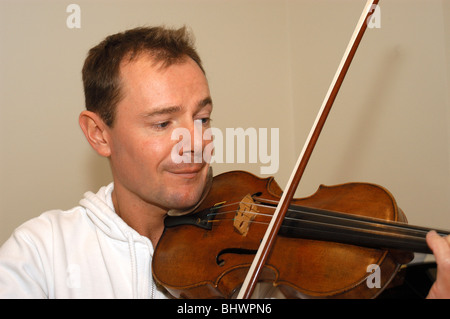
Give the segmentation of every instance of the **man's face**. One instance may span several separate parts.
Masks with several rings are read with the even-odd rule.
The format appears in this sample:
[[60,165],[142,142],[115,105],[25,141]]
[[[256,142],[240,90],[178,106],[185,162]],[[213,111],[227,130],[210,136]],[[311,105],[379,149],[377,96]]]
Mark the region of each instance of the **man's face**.
[[[121,81],[123,97],[117,106],[115,120],[112,128],[108,128],[109,132],[111,153],[110,158],[115,185],[115,189],[127,192],[129,196],[135,196],[145,203],[165,209],[176,209],[187,208],[197,203],[204,189],[209,166],[204,160],[200,163],[195,163],[193,155],[194,148],[202,151],[208,142],[202,139],[203,132],[197,130],[209,128],[212,105],[208,84],[205,76],[199,67],[192,59],[186,58],[183,62],[174,64],[166,68],[160,68],[160,64],[154,65],[149,55],[142,54],[136,59],[121,65]],[[172,140],[172,131],[180,129],[189,132],[191,139]],[[174,163],[172,154],[175,145],[184,146],[177,154],[184,159],[181,163]],[[192,157],[191,163],[187,163],[186,158]]]

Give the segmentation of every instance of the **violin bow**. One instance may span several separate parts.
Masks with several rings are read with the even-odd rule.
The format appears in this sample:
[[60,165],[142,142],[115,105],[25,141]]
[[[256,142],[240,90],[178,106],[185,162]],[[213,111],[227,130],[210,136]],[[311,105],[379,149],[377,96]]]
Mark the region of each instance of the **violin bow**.
[[329,113],[353,58],[364,34],[367,28],[368,21],[376,8],[378,4],[379,0],[368,0],[366,4],[334,77],[310,132],[298,159],[277,207],[257,252],[247,274],[237,297],[239,299],[248,299],[252,296],[262,270],[273,245],[284,218],[312,153]]

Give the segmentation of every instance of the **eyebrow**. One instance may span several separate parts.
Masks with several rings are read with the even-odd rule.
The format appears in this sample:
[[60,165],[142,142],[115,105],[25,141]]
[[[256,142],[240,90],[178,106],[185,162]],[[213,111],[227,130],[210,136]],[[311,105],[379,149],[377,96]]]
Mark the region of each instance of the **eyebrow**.
[[208,105],[211,105],[212,108],[213,104],[212,99],[209,95],[208,97],[204,99],[198,104],[198,108],[202,108]]
[[[172,114],[179,112],[182,108],[181,106],[176,105],[174,106],[162,106],[148,113],[144,113],[143,116],[146,117],[152,117],[161,115]],[[197,111],[209,105],[213,106],[212,100],[210,96],[208,96],[208,97],[200,101],[197,105]]]
[[162,106],[157,109],[152,111],[148,113],[144,113],[143,116],[146,117],[151,117],[168,114],[171,114],[179,112],[181,109],[181,107],[179,106]]

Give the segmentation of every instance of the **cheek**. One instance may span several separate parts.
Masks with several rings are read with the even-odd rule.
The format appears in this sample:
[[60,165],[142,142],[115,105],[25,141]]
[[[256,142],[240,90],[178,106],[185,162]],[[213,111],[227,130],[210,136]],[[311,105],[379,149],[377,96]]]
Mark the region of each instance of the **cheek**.
[[139,148],[139,153],[137,156],[143,157],[148,164],[154,168],[159,166],[163,164],[171,159],[172,141],[166,139],[160,138],[153,138],[141,142]]
[[174,142],[170,138],[169,134],[154,136],[150,136],[144,131],[138,129],[134,130],[123,130],[113,137],[111,151],[111,159],[116,169],[116,173],[129,175],[129,178],[136,179],[144,178],[148,179],[149,175],[153,175],[164,168],[166,162],[171,160],[171,152]]

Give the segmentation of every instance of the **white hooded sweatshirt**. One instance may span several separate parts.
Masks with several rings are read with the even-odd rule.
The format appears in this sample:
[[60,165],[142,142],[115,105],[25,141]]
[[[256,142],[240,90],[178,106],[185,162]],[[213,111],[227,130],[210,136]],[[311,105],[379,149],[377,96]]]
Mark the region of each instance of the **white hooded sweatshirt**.
[[167,298],[156,286],[152,278],[151,263],[154,250],[151,241],[131,228],[115,213],[111,197],[113,183],[101,188],[97,193],[87,192],[78,206],[67,211],[57,210],[48,211],[18,227],[0,249],[0,298]]

